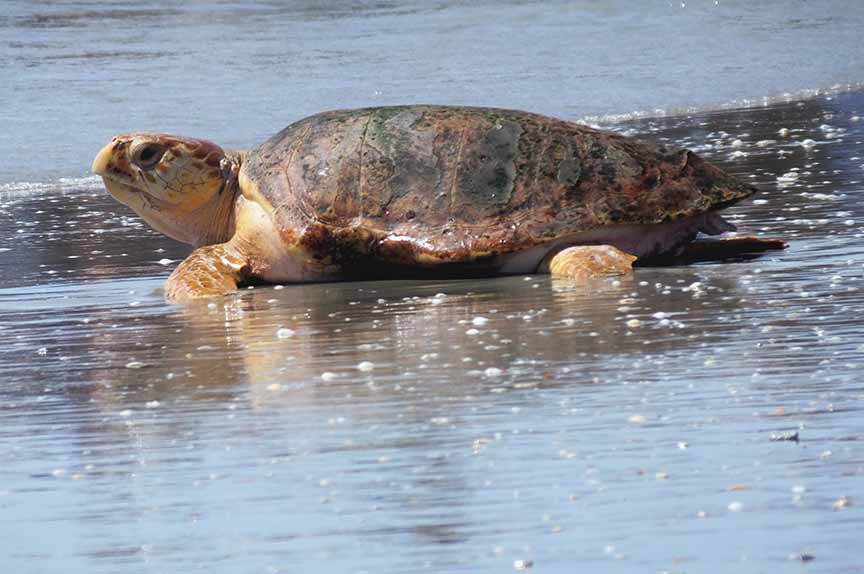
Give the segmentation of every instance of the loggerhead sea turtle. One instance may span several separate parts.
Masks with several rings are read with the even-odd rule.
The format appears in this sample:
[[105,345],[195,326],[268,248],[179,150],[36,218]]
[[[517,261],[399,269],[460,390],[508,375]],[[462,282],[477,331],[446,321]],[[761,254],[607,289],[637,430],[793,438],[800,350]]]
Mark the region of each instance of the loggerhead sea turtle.
[[[166,282],[166,298],[177,301],[228,294],[252,282],[305,282],[408,276],[456,276],[543,273],[579,278],[629,273],[634,260],[691,253],[697,233],[716,235],[735,228],[716,212],[757,191],[687,150],[670,149],[545,116],[503,109],[415,105],[325,112],[293,123],[251,152],[225,150],[210,141],[145,132],[117,136],[96,155],[92,168],[116,199],[130,207],[159,232],[197,247]],[[706,250],[715,255],[752,253],[784,247],[783,241],[737,238],[713,243],[722,247]]]

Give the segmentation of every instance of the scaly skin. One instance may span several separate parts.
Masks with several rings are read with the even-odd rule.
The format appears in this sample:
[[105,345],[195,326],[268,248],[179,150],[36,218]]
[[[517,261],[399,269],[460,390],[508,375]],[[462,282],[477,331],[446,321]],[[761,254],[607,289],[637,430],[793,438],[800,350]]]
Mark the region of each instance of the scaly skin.
[[168,300],[178,302],[186,302],[200,297],[204,294],[211,296],[227,295],[236,291],[246,269],[248,262],[244,254],[226,243],[206,246],[197,249],[177,267],[166,282],[165,293]]
[[155,229],[177,240],[197,247],[227,241],[234,233],[234,204],[238,192],[237,177],[243,152],[227,152],[214,143],[203,140],[154,133],[136,132],[116,137],[98,153],[91,170],[102,177],[109,192],[120,202],[130,207]]
[[253,257],[235,231],[238,209],[239,188],[237,178],[243,152],[228,152],[208,141],[153,133],[137,132],[116,137],[100,151],[93,163],[92,172],[102,176],[108,190],[118,201],[130,207],[155,229],[177,240],[199,247],[172,273],[166,284],[166,296],[170,301],[183,302],[203,297],[223,295],[236,291]]

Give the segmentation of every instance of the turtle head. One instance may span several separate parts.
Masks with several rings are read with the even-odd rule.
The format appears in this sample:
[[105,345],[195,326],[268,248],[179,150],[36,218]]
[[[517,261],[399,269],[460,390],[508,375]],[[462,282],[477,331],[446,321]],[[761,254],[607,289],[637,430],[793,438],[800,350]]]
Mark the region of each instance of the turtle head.
[[158,231],[181,241],[195,245],[218,242],[229,230],[220,228],[229,224],[221,212],[233,205],[241,154],[224,150],[219,146],[209,141],[148,132],[137,132],[114,137],[97,155],[92,165],[93,174],[102,176],[107,189],[115,199],[131,208]]

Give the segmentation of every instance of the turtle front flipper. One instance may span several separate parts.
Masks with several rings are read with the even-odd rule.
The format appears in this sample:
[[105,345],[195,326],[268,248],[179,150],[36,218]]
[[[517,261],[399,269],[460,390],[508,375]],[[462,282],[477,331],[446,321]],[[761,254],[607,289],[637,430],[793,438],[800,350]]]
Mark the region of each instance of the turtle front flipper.
[[560,277],[581,280],[595,278],[625,275],[632,272],[632,263],[638,258],[611,245],[585,245],[569,247],[554,255],[548,264],[548,272],[554,277]]
[[248,259],[235,247],[228,243],[200,247],[192,252],[174,271],[167,280],[165,287],[166,298],[169,302],[182,303],[197,299],[225,295],[236,292],[248,266]]

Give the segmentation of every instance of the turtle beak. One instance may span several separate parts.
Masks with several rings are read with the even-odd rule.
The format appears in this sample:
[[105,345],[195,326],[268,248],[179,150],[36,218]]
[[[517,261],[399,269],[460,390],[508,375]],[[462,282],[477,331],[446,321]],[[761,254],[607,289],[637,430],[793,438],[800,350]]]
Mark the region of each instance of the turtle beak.
[[114,148],[113,143],[110,143],[103,147],[99,152],[92,163],[91,170],[95,175],[106,177],[109,172],[109,167],[114,154]]
[[126,159],[123,146],[117,143],[122,143],[116,138],[98,152],[90,168],[95,175],[101,176],[108,192],[116,199],[122,203],[132,206],[142,190],[135,185],[134,176],[128,171],[129,165]]

